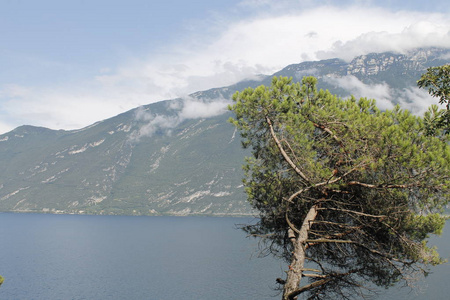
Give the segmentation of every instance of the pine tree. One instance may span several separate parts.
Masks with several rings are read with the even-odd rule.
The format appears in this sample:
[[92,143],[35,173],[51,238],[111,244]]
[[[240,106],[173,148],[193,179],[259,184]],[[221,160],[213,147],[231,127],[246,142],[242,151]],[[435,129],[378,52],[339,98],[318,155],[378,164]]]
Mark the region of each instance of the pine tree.
[[259,223],[242,227],[249,233],[264,240],[268,252],[283,258],[289,263],[286,279],[276,280],[283,285],[283,299],[295,299],[300,295],[306,299],[337,299],[360,298],[367,284],[388,287],[400,281],[410,282],[420,274],[426,274],[427,266],[442,263],[441,259],[435,249],[427,247],[428,235],[441,233],[445,223],[443,209],[450,199],[450,149],[447,138],[442,129],[436,128],[430,133],[423,118],[415,116],[397,106],[393,110],[379,111],[373,99],[342,99],[326,91],[316,89],[316,77],[305,77],[301,83],[292,83],[291,79],[274,77],[270,87],[261,86],[234,93],[235,104],[229,107],[236,115],[230,121],[240,130],[243,146],[251,149],[252,157],[246,158],[244,183],[249,201],[259,213]]

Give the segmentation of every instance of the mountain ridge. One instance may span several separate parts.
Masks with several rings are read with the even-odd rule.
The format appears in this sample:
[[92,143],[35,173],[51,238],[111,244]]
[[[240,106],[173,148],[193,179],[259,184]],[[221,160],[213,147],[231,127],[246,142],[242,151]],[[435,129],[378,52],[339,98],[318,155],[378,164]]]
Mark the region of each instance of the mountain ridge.
[[429,48],[416,50],[408,54],[384,53],[370,54],[357,57],[350,62],[334,59],[290,65],[270,76],[261,76],[256,80],[246,80],[227,87],[217,88],[196,92],[187,97],[162,101],[136,108],[77,130],[54,130],[42,127],[24,125],[0,136],[0,163],[2,170],[0,177],[0,211],[54,213],[152,215],[193,215],[248,216],[254,214],[247,201],[241,181],[243,174],[241,167],[244,157],[248,152],[241,148],[239,135],[227,120],[231,114],[223,109],[235,91],[264,84],[269,86],[272,76],[287,76],[298,82],[305,75],[317,76],[320,87],[345,97],[351,94],[353,90],[343,88],[339,80],[355,79],[360,85],[388,85],[393,100],[406,89],[414,87],[417,80],[427,67],[449,63],[450,49]]

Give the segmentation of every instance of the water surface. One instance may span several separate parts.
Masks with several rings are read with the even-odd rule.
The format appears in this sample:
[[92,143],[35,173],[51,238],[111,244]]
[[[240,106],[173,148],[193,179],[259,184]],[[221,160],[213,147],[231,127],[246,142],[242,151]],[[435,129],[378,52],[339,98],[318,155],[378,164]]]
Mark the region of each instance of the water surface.
[[[272,258],[257,258],[258,241],[246,238],[244,232],[236,229],[236,224],[250,222],[247,218],[100,216],[28,214],[16,214],[2,213],[0,217],[0,274],[5,277],[5,282],[0,289],[0,299],[202,299],[279,299],[280,295],[274,290],[276,277],[283,277],[285,265]],[[379,299],[446,299],[450,292],[450,265],[433,268],[434,273],[419,284],[423,289],[427,288],[423,294],[410,293],[406,290],[392,289]],[[444,257],[450,257],[449,233],[432,241],[439,246]]]

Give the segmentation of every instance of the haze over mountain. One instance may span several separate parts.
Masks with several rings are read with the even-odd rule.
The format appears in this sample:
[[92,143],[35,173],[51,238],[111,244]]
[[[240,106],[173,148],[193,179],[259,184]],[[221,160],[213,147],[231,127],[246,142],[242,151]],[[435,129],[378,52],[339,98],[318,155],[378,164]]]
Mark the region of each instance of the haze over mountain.
[[[241,148],[239,135],[227,121],[231,114],[225,109],[235,91],[270,83],[272,76],[261,76],[256,80],[243,81],[233,85],[194,93],[188,97],[169,100],[139,107],[79,130],[68,131],[29,126],[22,126],[0,136],[0,211],[107,214],[162,215],[249,215],[253,212],[247,203],[241,181],[243,175],[241,168],[246,151]],[[315,75],[319,80],[319,86],[345,97],[351,95],[375,98],[380,108],[387,109],[398,103],[416,113],[422,113],[434,100],[416,86],[416,81],[427,67],[450,63],[450,49],[427,48],[411,51],[407,54],[377,53],[359,56],[348,62],[338,59],[305,62],[288,66],[273,75],[278,76],[290,76],[296,81],[307,75]]]

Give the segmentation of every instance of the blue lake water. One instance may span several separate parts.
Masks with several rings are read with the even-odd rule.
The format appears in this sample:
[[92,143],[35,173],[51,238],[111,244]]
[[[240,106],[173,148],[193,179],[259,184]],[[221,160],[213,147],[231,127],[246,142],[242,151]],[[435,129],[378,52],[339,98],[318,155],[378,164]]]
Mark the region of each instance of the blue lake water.
[[[280,295],[275,290],[275,278],[283,276],[284,264],[270,257],[257,258],[258,241],[246,238],[245,233],[236,229],[235,225],[252,221],[247,218],[95,216],[28,214],[16,214],[2,213],[0,217],[0,274],[6,278],[0,289],[0,299],[213,299],[279,299]],[[407,289],[391,289],[378,299],[450,299],[450,265],[437,266],[428,278],[420,283],[421,293],[411,292]],[[444,257],[450,257],[450,234],[448,229],[443,236],[432,240],[439,248]]]

